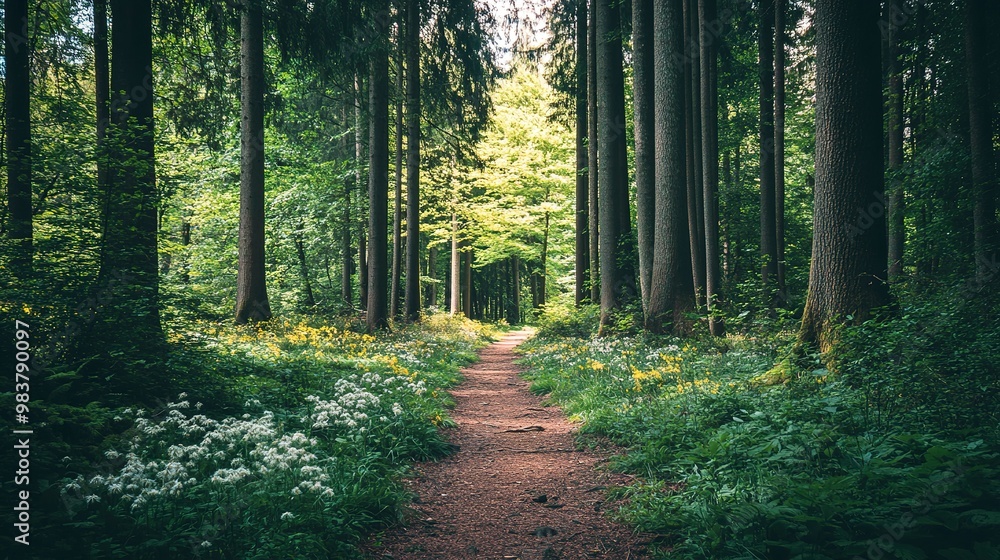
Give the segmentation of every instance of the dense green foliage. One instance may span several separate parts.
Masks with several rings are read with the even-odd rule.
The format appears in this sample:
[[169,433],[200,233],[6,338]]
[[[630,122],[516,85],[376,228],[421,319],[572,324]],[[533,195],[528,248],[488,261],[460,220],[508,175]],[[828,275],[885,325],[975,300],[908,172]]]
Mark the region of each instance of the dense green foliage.
[[590,337],[595,309],[553,310],[544,317],[539,336],[524,349],[532,387],[584,424],[580,432],[604,436],[625,447],[614,467],[637,475],[637,481],[617,494],[625,501],[617,515],[644,530],[664,534],[660,554],[670,558],[997,558],[1000,521],[1000,438],[997,396],[1000,392],[1000,324],[979,324],[979,334],[958,335],[979,312],[954,295],[921,301],[897,318],[865,323],[846,332],[839,353],[840,370],[829,372],[816,356],[804,357],[795,367],[790,382],[769,386],[762,377],[791,342],[789,333],[755,329],[720,340],[704,337],[685,340],[634,335],[609,340]]
[[[359,555],[354,545],[376,528],[397,520],[408,497],[399,480],[412,460],[437,457],[450,451],[437,429],[449,422],[446,411],[450,401],[445,389],[459,380],[458,368],[474,359],[475,351],[493,331],[479,324],[438,315],[379,339],[352,330],[356,325],[329,326],[307,317],[238,328],[204,322],[186,323],[169,334],[171,348],[156,370],[184,392],[164,403],[156,393],[148,406],[113,406],[107,401],[71,406],[62,394],[31,401],[35,436],[46,444],[33,450],[32,474],[41,480],[33,497],[33,533],[61,535],[58,539],[33,539],[35,558],[62,557],[123,558],[345,558]],[[61,380],[69,383],[73,374],[62,374]]]

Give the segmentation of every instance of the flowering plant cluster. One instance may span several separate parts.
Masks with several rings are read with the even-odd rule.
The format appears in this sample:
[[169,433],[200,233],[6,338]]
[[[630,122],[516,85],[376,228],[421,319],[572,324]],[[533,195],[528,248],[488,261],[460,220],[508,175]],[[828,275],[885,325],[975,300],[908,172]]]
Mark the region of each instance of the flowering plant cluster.
[[489,332],[464,320],[436,319],[379,338],[332,327],[285,323],[255,332],[217,332],[202,345],[259,365],[252,375],[263,378],[269,371],[279,373],[305,395],[288,405],[289,392],[276,399],[268,384],[258,384],[237,415],[211,414],[209,405],[194,401],[185,393],[154,411],[133,407],[119,411],[116,421],[131,426],[115,446],[105,451],[105,465],[66,479],[60,489],[74,516],[88,516],[89,522],[128,527],[131,533],[143,536],[128,543],[97,543],[95,554],[125,554],[135,558],[179,555],[217,558],[244,557],[247,550],[261,551],[262,557],[352,556],[356,541],[375,525],[395,519],[406,496],[399,481],[409,460],[438,454],[448,448],[437,431],[447,404],[445,387],[457,380],[457,369],[469,360]]

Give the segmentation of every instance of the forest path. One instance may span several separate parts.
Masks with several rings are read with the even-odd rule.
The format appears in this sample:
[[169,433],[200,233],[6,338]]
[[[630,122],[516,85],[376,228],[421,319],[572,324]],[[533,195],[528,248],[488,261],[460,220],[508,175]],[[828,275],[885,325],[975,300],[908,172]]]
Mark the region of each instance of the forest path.
[[415,477],[407,483],[417,497],[405,527],[395,527],[382,536],[381,546],[369,546],[372,560],[494,559],[545,560],[605,559],[624,560],[645,558],[645,544],[626,527],[613,523],[604,516],[604,487],[624,483],[625,476],[594,470],[608,456],[595,452],[575,449],[573,427],[556,407],[542,407],[542,399],[529,393],[528,382],[520,378],[514,348],[532,335],[529,329],[510,333],[481,352],[479,362],[463,370],[465,381],[451,391],[457,404],[451,415],[459,427],[447,431],[452,444],[459,446],[457,452],[440,461],[417,464]]

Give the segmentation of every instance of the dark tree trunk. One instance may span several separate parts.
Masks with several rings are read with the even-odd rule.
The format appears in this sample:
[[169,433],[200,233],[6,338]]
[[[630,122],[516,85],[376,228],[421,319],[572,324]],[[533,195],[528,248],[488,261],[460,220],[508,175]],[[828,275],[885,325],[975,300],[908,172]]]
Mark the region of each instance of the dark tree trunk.
[[[358,191],[358,201],[364,200],[363,187],[368,184],[364,181],[363,165],[364,158],[363,143],[363,136],[365,129],[362,112],[362,104],[365,98],[362,74],[359,71],[356,75],[355,91],[355,184]],[[367,236],[365,232],[365,216],[360,210],[364,207],[359,203],[359,210],[360,214],[357,219],[358,233],[358,266],[359,308],[363,310],[367,309],[368,297],[368,264]]]
[[688,72],[685,73],[689,102],[685,109],[690,111],[690,128],[691,134],[689,175],[686,182],[688,199],[687,198],[689,241],[689,253],[691,257],[695,302],[698,306],[704,304],[706,263],[705,258],[704,201],[703,191],[701,114],[702,108],[700,73],[700,42],[701,32],[698,20],[698,0],[685,0],[684,5],[684,14],[687,36],[685,40],[685,54],[690,62]]
[[601,273],[601,326],[610,325],[613,311],[619,308],[628,294],[628,285],[631,266],[628,195],[628,182],[626,156],[624,81],[622,62],[621,21],[619,5],[612,0],[596,0],[597,12],[597,74],[600,159],[599,190],[600,265]]
[[550,227],[550,212],[545,212],[544,221],[543,237],[540,258],[540,267],[538,288],[539,298],[539,303],[538,307],[545,307],[547,299],[547,262]]
[[462,271],[461,275],[462,281],[462,306],[464,315],[468,318],[473,318],[472,313],[472,267],[473,253],[470,247],[468,250],[462,251]]
[[888,92],[888,164],[891,177],[888,200],[888,282],[896,282],[902,276],[905,241],[905,202],[902,178],[898,175],[904,164],[904,88],[902,66],[899,59],[900,53],[899,29],[892,21],[893,14],[901,13],[900,0],[889,0],[887,17],[883,27],[888,30],[887,42]]
[[32,176],[30,108],[30,60],[28,36],[28,0],[6,0],[5,5],[5,99],[7,179],[8,227],[7,236],[13,247],[12,263],[15,274],[25,276],[30,274],[33,250],[32,241],[33,236],[31,186]]
[[449,306],[450,314],[454,316],[460,312],[461,300],[460,296],[461,292],[461,254],[459,251],[459,225],[457,215],[453,212],[452,217],[451,261],[450,259]]
[[451,308],[452,280],[452,264],[451,255],[449,251],[448,255],[449,259],[445,268],[443,302],[444,308],[450,312]]
[[989,48],[987,0],[967,0],[966,14],[965,41],[969,107],[970,143],[971,151],[974,207],[974,247],[977,281],[983,285],[995,277],[998,265],[998,241],[1000,237],[996,215],[997,193],[997,182],[993,135],[993,109],[989,78],[989,62],[986,57]]
[[235,320],[237,324],[271,319],[271,312],[266,290],[265,264],[264,201],[264,59],[263,13],[260,0],[244,0],[241,18],[241,151],[240,211],[237,288]]
[[110,122],[110,69],[108,23],[108,0],[94,0],[94,62],[96,113],[97,120],[96,127],[96,150],[97,184],[98,190],[102,192],[107,189],[107,158],[105,140]]
[[599,185],[599,145],[597,101],[597,43],[596,6],[591,2],[588,17],[587,83],[588,99],[588,171],[589,209],[588,222],[590,265],[590,303],[599,303],[601,282],[600,278],[599,239],[599,210],[600,206]]
[[653,0],[634,0],[632,7],[633,83],[634,151],[638,248],[641,298],[644,311],[648,309],[653,257],[655,204],[655,178],[654,111],[653,22],[652,18]]
[[655,130],[655,172],[656,178],[654,248],[649,308],[645,320],[645,328],[656,333],[682,329],[682,313],[692,307],[693,295],[690,257],[686,249],[688,237],[684,219],[687,212],[685,172],[685,91],[687,87],[684,78],[684,14],[680,2],[655,2],[653,6],[655,69],[654,106]]
[[715,313],[721,282],[719,267],[718,198],[719,182],[718,159],[718,120],[717,45],[718,37],[709,35],[709,26],[713,25],[717,18],[716,0],[698,0],[699,23],[702,29],[700,52],[702,107],[701,122],[703,146],[702,154],[703,158],[702,167],[703,175],[706,273],[705,277],[706,301],[709,317],[710,332],[716,336],[724,335],[724,326],[721,316]]
[[761,275],[765,296],[769,306],[774,308],[777,291],[777,248],[775,202],[775,163],[774,154],[775,140],[774,133],[774,6],[772,2],[765,1],[759,3],[759,12],[758,16],[759,80],[760,89],[759,102],[760,182],[760,249],[762,258]]
[[516,256],[511,256],[511,295],[510,302],[509,323],[516,324],[520,323],[521,292],[520,273],[520,259]]
[[799,337],[803,342],[817,342],[823,353],[834,345],[838,323],[848,320],[863,321],[873,309],[889,302],[885,281],[887,264],[886,214],[879,210],[884,187],[881,114],[882,106],[878,4],[865,0],[817,0],[815,13],[816,43],[816,181],[814,203],[814,235],[808,293]]
[[[182,224],[181,233],[181,245],[186,248],[191,244],[191,223],[185,220]],[[184,284],[188,284],[190,280],[189,268],[190,269],[187,259],[184,260],[186,261],[182,264],[181,279]],[[187,253],[185,249],[185,254],[187,257]]]
[[774,11],[775,15],[774,50],[774,182],[775,243],[777,292],[776,304],[787,307],[788,300],[785,283],[785,214],[784,210],[785,194],[785,151],[784,147],[785,135],[785,54],[784,48],[786,0],[776,0]]
[[419,0],[407,0],[406,52],[407,56],[407,157],[406,266],[406,293],[405,314],[408,321],[417,321],[420,316],[419,232],[420,216],[419,179],[420,157],[420,121],[421,107],[420,94],[419,39],[420,21]]
[[427,252],[426,269],[426,275],[430,280],[425,287],[424,307],[429,307],[437,305],[437,284],[436,280],[437,276],[437,247],[429,247]]
[[[722,284],[726,284],[730,280],[732,269],[732,253],[731,242],[729,234],[729,218],[723,219],[722,228],[722,275],[723,279]],[[733,192],[732,161],[731,153],[727,150],[723,156],[723,182],[727,192]]]
[[[354,267],[353,258],[353,250],[351,244],[351,232],[353,225],[351,218],[351,194],[353,177],[347,176],[344,180],[343,205],[342,213],[341,252],[342,267],[341,272],[341,299],[345,309],[349,310],[353,307],[352,282],[352,276]],[[354,118],[354,100],[349,101],[344,104],[342,116],[345,130],[349,130],[349,124]],[[354,147],[348,135],[344,134],[342,148],[344,157],[348,162],[353,159]]]
[[575,302],[578,307],[588,297],[587,284],[590,267],[589,207],[588,170],[589,164],[587,143],[588,139],[587,85],[588,81],[588,53],[587,44],[588,32],[587,19],[588,15],[587,0],[577,0],[576,29],[576,158],[576,171],[575,270]]
[[113,147],[112,159],[117,163],[109,166],[100,275],[103,279],[124,278],[121,297],[111,306],[103,329],[108,337],[126,337],[125,344],[142,344],[159,339],[162,335],[158,310],[157,193],[155,183],[152,54],[152,10],[149,0],[112,0],[111,5],[113,17],[130,24],[116,26],[111,30],[115,54],[112,60],[111,90],[115,92],[110,108],[112,121],[108,131]]
[[294,242],[300,270],[300,276],[303,282],[305,294],[305,304],[310,308],[315,306],[315,300],[310,280],[304,241],[302,235],[302,231],[304,224],[300,221],[298,229],[294,235]]
[[396,318],[400,312],[399,307],[401,296],[400,278],[402,265],[402,189],[403,175],[402,171],[403,163],[403,129],[404,125],[403,108],[404,83],[403,78],[403,44],[401,34],[397,39],[396,76],[395,129],[394,171],[395,175],[392,234],[392,256],[390,286],[390,317]]
[[[369,197],[367,303],[366,326],[370,332],[388,327],[387,285],[388,217],[388,179],[389,149],[388,100],[389,94],[388,29],[381,32],[382,45],[372,55],[370,63],[369,98]],[[378,8],[388,10],[388,2],[383,1]]]

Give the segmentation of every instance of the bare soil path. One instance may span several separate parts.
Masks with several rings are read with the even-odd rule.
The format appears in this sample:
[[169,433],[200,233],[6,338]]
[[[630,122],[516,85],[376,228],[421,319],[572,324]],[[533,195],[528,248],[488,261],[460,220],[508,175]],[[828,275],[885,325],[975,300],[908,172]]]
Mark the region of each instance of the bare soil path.
[[525,330],[508,334],[481,352],[481,360],[463,371],[466,380],[452,391],[457,404],[451,415],[459,427],[449,430],[450,440],[459,450],[441,461],[418,464],[416,476],[407,483],[417,497],[406,525],[389,531],[368,548],[374,560],[498,559],[541,560],[607,559],[626,560],[646,558],[644,542],[626,527],[610,522],[603,514],[606,506],[603,488],[623,483],[625,477],[594,469],[607,458],[598,452],[577,450],[574,445],[573,426],[556,407],[542,407],[540,398],[530,394],[527,382],[519,377],[514,348],[532,334]]

